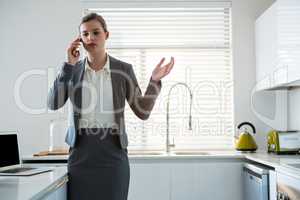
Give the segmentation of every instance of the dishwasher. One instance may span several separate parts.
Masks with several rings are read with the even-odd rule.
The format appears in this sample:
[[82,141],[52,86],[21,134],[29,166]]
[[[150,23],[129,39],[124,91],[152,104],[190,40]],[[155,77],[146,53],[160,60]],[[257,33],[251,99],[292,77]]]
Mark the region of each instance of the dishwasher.
[[268,184],[269,180],[269,169],[261,166],[245,163],[243,169],[243,182],[244,196],[243,200],[269,200],[269,188]]

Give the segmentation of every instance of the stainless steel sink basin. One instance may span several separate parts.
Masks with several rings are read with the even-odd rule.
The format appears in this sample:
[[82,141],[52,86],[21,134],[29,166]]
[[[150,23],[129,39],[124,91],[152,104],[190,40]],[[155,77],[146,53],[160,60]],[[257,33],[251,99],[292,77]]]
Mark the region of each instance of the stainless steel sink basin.
[[155,156],[164,155],[168,156],[181,155],[210,155],[210,153],[209,152],[199,151],[181,151],[173,152],[171,151],[168,155],[167,153],[162,151],[158,152],[148,151],[129,151],[128,154],[130,156]]
[[140,156],[149,155],[149,156],[162,155],[166,153],[164,152],[152,152],[140,151],[136,151],[130,152],[129,150],[128,155],[138,155],[136,156],[142,155]]
[[210,153],[208,152],[198,152],[194,151],[196,152],[174,152],[175,155],[210,155]]

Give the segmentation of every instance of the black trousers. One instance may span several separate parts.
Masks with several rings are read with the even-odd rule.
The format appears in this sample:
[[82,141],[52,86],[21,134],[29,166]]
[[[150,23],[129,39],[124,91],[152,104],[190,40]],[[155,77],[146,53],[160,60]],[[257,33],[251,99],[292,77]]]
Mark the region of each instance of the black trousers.
[[102,128],[100,129],[80,129],[78,135],[75,147],[70,149],[70,154],[68,162],[68,175],[69,179],[68,183],[67,194],[69,200],[127,200],[130,176],[130,171],[127,152],[127,149],[122,149],[119,141],[119,136],[113,133],[112,129],[108,128]]

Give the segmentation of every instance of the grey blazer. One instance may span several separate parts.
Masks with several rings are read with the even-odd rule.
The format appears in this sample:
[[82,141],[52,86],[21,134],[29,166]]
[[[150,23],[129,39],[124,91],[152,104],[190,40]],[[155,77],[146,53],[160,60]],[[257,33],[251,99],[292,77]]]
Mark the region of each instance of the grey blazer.
[[[120,137],[120,143],[122,148],[127,148],[128,144],[128,137],[125,128],[124,112],[125,102],[125,98],[127,101],[133,111],[140,119],[144,120],[148,119],[157,97],[161,89],[161,81],[155,82],[151,78],[144,96],[142,94],[132,67],[132,65],[119,60],[110,56],[110,66],[113,95],[113,101],[115,121],[118,127],[115,127]],[[65,140],[70,147],[76,146],[76,137],[78,133],[79,121],[81,116],[82,92],[82,84],[86,59],[78,61],[74,66],[67,63],[64,63],[61,70],[58,74],[48,95],[48,105],[49,109],[54,110],[61,108],[65,104],[68,99],[70,99],[72,106],[71,116],[69,116],[69,123]]]

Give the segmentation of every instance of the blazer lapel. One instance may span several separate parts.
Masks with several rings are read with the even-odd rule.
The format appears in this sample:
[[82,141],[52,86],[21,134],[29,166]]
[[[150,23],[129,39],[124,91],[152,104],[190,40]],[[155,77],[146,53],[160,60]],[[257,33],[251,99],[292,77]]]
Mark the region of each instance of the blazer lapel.
[[79,115],[81,113],[82,101],[82,86],[84,75],[85,67],[86,57],[80,65],[79,72],[77,73],[78,77],[76,77],[76,83],[74,87],[75,87],[75,94],[74,98],[76,107],[77,107],[74,111],[75,115]]
[[112,85],[113,100],[113,104],[116,121],[117,123],[119,120],[120,108],[120,104],[121,98],[120,94],[121,94],[120,80],[120,64],[116,59],[111,56],[109,56],[110,60],[111,81]]

